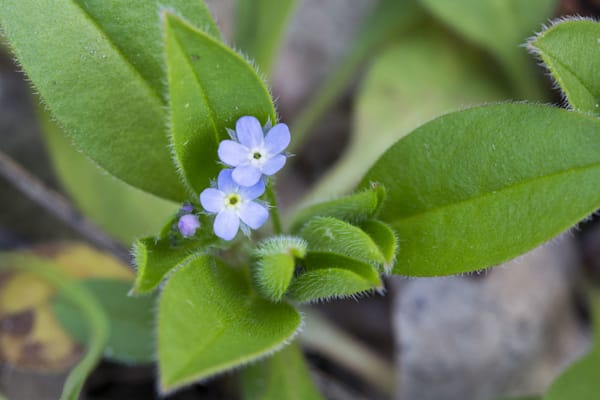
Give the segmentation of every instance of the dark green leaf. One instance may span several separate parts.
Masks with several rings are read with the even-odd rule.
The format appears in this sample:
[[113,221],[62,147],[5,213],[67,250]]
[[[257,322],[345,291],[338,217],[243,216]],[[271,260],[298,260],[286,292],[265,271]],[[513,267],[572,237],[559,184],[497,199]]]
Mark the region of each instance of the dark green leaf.
[[600,54],[598,50],[600,35],[600,23],[590,20],[568,20],[557,23],[540,34],[528,44],[539,55],[550,71],[564,93],[572,108],[585,112],[600,116],[600,81],[599,76]]
[[600,120],[553,107],[521,104],[502,104],[471,109],[446,115],[422,126],[392,146],[377,162],[362,181],[365,188],[373,181],[381,182],[387,189],[387,199],[378,217],[392,226],[398,235],[402,250],[394,269],[395,273],[417,276],[447,275],[471,271],[501,263],[533,248],[569,228],[600,206],[600,193],[597,189],[600,179]]
[[244,369],[241,374],[241,391],[243,400],[321,400],[323,398],[313,383],[307,364],[297,343],[293,343],[269,358]]
[[[122,280],[106,279],[89,279],[78,283],[93,295],[100,304],[108,317],[110,334],[103,354],[109,358],[128,363],[151,363],[154,359],[154,352],[153,313],[156,298],[150,296],[139,298],[128,297],[130,282]],[[84,343],[88,341],[85,322],[77,308],[69,302],[65,294],[61,292],[53,300],[53,310],[61,324],[78,340]]]
[[302,271],[293,281],[286,294],[291,299],[298,302],[310,302],[335,298],[344,298],[383,287],[378,271],[370,264],[348,257],[336,254],[316,252],[309,252],[302,264]]
[[370,188],[348,196],[337,199],[315,204],[303,209],[295,216],[290,231],[297,232],[306,222],[315,217],[332,217],[355,224],[359,223],[369,218],[374,216],[385,199],[385,189],[380,185],[374,184]]
[[192,27],[179,18],[166,12],[164,18],[165,41],[169,84],[171,134],[176,161],[188,185],[197,193],[208,187],[222,167],[218,164],[217,147],[221,140],[228,138],[227,128],[234,129],[237,119],[246,115],[256,116],[263,124],[269,120],[274,123],[276,118],[273,102],[267,88],[253,67],[242,57],[209,35]]
[[260,71],[266,75],[270,75],[272,65],[279,45],[284,35],[290,15],[297,0],[280,0],[276,1],[268,0],[238,0],[236,14],[236,46],[255,61]]
[[193,22],[216,34],[214,23],[202,2],[182,0],[115,1],[91,0],[5,0],[0,3],[0,24],[18,60],[45,102],[77,146],[101,166],[116,176],[133,185],[163,197],[178,201],[185,199],[186,195],[171,158],[166,130],[166,116],[162,88],[164,77],[162,63],[163,57],[159,19],[159,5],[172,8]]
[[293,307],[285,303],[270,303],[253,293],[244,272],[218,263],[208,256],[202,256],[193,260],[176,272],[167,283],[160,297],[158,324],[158,351],[161,391],[166,392],[246,363],[274,352],[288,341],[297,331],[301,323],[301,317]]

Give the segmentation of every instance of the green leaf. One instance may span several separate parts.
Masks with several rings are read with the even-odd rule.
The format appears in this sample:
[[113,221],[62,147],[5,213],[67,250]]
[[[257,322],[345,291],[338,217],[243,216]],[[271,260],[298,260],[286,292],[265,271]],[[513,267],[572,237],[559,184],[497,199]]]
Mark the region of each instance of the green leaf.
[[600,52],[598,51],[600,35],[600,23],[590,20],[568,20],[557,23],[546,30],[529,42],[529,47],[539,55],[552,74],[565,95],[571,107],[576,110],[600,116],[600,84],[598,66],[600,62]]
[[187,197],[171,158],[166,130],[165,102],[162,95],[164,77],[162,44],[159,22],[159,5],[172,8],[193,22],[216,34],[214,23],[202,2],[182,0],[115,1],[91,0],[5,0],[0,3],[0,24],[19,62],[49,108],[74,141],[75,145],[102,167],[126,182],[162,197],[180,201]]
[[355,224],[359,223],[374,216],[385,199],[385,189],[380,185],[373,184],[369,189],[363,190],[354,194],[337,199],[319,203],[309,206],[299,211],[292,221],[290,231],[297,232],[306,222],[315,217],[331,217],[346,221]]
[[[106,279],[89,279],[78,283],[95,297],[108,317],[110,332],[104,352],[105,357],[127,363],[149,363],[154,361],[153,312],[156,299],[150,296],[139,298],[128,297],[130,282],[122,280]],[[53,311],[63,327],[67,329],[70,334],[80,342],[86,343],[88,339],[85,323],[78,309],[71,304],[64,293],[60,292],[53,300]]]
[[368,220],[360,224],[360,228],[376,243],[385,259],[384,269],[387,273],[392,270],[398,250],[398,239],[392,228],[387,224],[378,220]]
[[165,44],[168,69],[170,120],[173,147],[176,161],[187,183],[197,194],[210,185],[210,180],[214,178],[222,167],[217,162],[217,145],[222,140],[228,138],[227,128],[234,129],[237,118],[248,115],[256,116],[263,124],[269,120],[275,123],[276,115],[272,99],[265,85],[253,67],[242,57],[209,35],[192,27],[178,17],[168,13],[164,13]]
[[66,379],[60,400],[77,400],[85,381],[100,359],[108,336],[108,323],[106,315],[94,296],[78,285],[66,275],[60,272],[54,263],[43,260],[35,256],[15,252],[0,254],[0,269],[13,269],[30,272],[44,279],[63,292],[65,296],[79,308],[86,321],[88,340],[88,349],[85,355],[71,371]]
[[292,128],[292,140],[290,151],[298,149],[310,133],[314,126],[324,115],[348,86],[356,81],[356,76],[361,65],[380,49],[385,44],[416,26],[422,21],[424,14],[417,0],[380,0],[371,14],[365,20],[352,43],[351,47],[335,68],[313,94],[310,101],[297,117]]
[[285,295],[294,301],[303,303],[352,296],[383,287],[378,271],[371,265],[355,259],[341,255],[321,252],[309,252],[302,264],[303,272],[294,279]]
[[175,273],[165,286],[159,301],[158,328],[158,351],[161,391],[167,392],[265,356],[277,350],[293,337],[301,325],[301,317],[293,307],[285,303],[270,303],[253,293],[244,272],[224,265],[207,256],[201,256],[190,262]]
[[176,206],[172,203],[153,196],[128,185],[105,173],[75,149],[62,131],[52,119],[48,111],[43,110],[40,106],[38,114],[42,123],[43,131],[54,168],[68,194],[81,211],[101,228],[129,246],[136,237],[150,234],[161,228],[165,220],[173,214]]
[[322,400],[323,398],[313,382],[307,365],[299,345],[295,342],[268,359],[252,365],[244,369],[241,374],[241,391],[243,400]]
[[387,189],[387,200],[377,218],[392,225],[400,240],[403,255],[396,262],[394,273],[416,276],[446,275],[467,272],[501,263],[533,248],[569,228],[600,206],[600,194],[597,189],[600,178],[600,122],[594,118],[549,106],[518,104],[502,104],[471,109],[446,115],[424,125],[392,146],[377,162],[364,178],[361,186],[366,187],[373,181],[381,182]]
[[280,301],[283,295],[291,283],[295,270],[295,258],[305,258],[307,242],[299,238],[290,236],[276,236],[263,241],[255,252],[255,262],[251,265],[253,281],[258,292],[266,298],[276,302]]
[[320,181],[317,187],[308,195],[309,199],[325,198],[352,190],[366,172],[388,147],[426,121],[448,112],[463,109],[468,105],[510,99],[510,93],[493,68],[484,62],[485,58],[480,51],[475,51],[448,37],[447,32],[423,26],[418,35],[411,35],[386,48],[375,57],[366,75],[357,97],[354,127],[348,149],[337,163]]
[[525,99],[538,99],[543,97],[541,83],[525,50],[520,46],[552,16],[557,8],[558,0],[456,0],[452,1],[442,0],[420,0],[429,11],[469,40],[489,50],[501,63],[512,82],[514,91]]
[[270,75],[275,55],[282,40],[292,11],[297,0],[281,0],[274,2],[270,0],[238,0],[236,12],[236,46],[255,61],[260,71],[266,75]]
[[299,234],[308,244],[308,252],[323,252],[342,255],[370,264],[385,264],[385,259],[379,248],[368,235],[359,228],[346,222],[330,217],[315,217],[305,224]]

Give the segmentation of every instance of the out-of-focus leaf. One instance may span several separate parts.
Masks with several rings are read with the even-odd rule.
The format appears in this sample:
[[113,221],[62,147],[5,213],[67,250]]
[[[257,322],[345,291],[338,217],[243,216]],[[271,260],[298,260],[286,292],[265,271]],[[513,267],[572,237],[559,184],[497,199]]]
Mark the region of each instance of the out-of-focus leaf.
[[[129,281],[109,279],[86,279],[79,284],[95,297],[109,318],[110,331],[104,353],[109,358],[128,363],[148,363],[154,361],[154,333],[153,314],[156,299],[152,296],[134,298],[127,295],[131,285]],[[67,329],[69,333],[81,343],[87,343],[87,330],[80,311],[71,303],[65,293],[61,292],[52,300],[52,308],[61,325]]]
[[276,116],[272,99],[264,83],[255,70],[244,58],[208,34],[194,28],[175,15],[164,13],[165,46],[168,69],[169,97],[171,134],[175,159],[185,180],[191,189],[197,194],[209,186],[222,167],[217,162],[217,146],[221,140],[228,138],[227,128],[234,129],[236,122],[240,117],[248,115],[256,117],[264,124],[269,120],[274,123]]
[[186,194],[171,158],[166,130],[165,101],[163,95],[163,56],[159,16],[159,5],[174,9],[181,15],[215,35],[217,31],[204,3],[200,1],[172,0],[126,1],[82,0],[5,0],[0,3],[0,24],[19,62],[45,102],[79,148],[109,172],[135,186],[163,197],[178,201],[185,200]]
[[352,43],[352,47],[312,97],[310,102],[296,119],[292,129],[292,141],[290,151],[299,148],[308,135],[315,124],[335,101],[355,76],[362,63],[370,56],[376,53],[388,41],[409,30],[420,23],[425,14],[419,5],[417,0],[379,0],[375,9],[365,21]]
[[301,317],[293,307],[285,303],[271,303],[253,293],[245,273],[217,262],[209,256],[200,256],[179,269],[168,281],[163,290],[159,302],[158,327],[158,353],[161,391],[166,392],[246,363],[273,352],[285,344],[297,331],[301,323]]
[[242,399],[247,400],[319,400],[323,399],[312,380],[307,364],[297,343],[293,343],[266,360],[250,365],[241,372],[241,385]]
[[286,30],[288,20],[297,0],[280,0],[276,1],[266,0],[238,0],[236,14],[236,46],[255,61],[260,71],[269,77],[276,53]]
[[545,400],[591,400],[596,398],[600,392],[600,382],[598,379],[598,373],[600,370],[600,295],[597,288],[590,289],[590,304],[592,312],[592,319],[594,330],[594,338],[591,351],[587,355],[575,362],[564,371],[552,384],[543,398]]
[[107,174],[75,149],[55,122],[51,120],[49,112],[44,110],[40,106],[39,113],[43,127],[43,131],[55,170],[68,193],[80,210],[101,228],[128,245],[137,237],[150,234],[161,228],[164,222],[176,209],[174,204],[153,196],[128,185]]
[[[64,385],[61,400],[77,400],[85,380],[101,357],[108,334],[108,323],[104,311],[91,294],[80,287],[71,279],[56,268],[54,263],[42,259],[33,254],[22,252],[0,254],[0,268],[17,270],[19,274],[33,274],[44,283],[48,283],[52,288],[61,290],[70,301],[77,305],[86,321],[88,340],[88,350],[85,355],[71,371],[68,376]],[[32,315],[31,323],[41,322]],[[54,327],[45,323],[42,329]],[[34,284],[32,292],[39,295],[39,289],[36,293]],[[16,300],[14,296],[8,301],[12,302]],[[13,293],[13,295],[17,294],[23,297],[23,293]],[[31,289],[31,285],[29,285],[26,289]],[[2,295],[7,296],[3,290]],[[31,347],[31,342],[27,343]]]
[[571,107],[576,110],[600,116],[600,55],[600,51],[598,51],[600,35],[600,23],[592,20],[566,20],[558,23],[545,30],[529,43],[530,47],[541,57],[564,93]]
[[445,32],[423,28],[416,34],[408,36],[400,42],[388,47],[375,58],[358,93],[354,127],[348,150],[331,170],[326,174],[308,197],[311,201],[350,192],[367,170],[387,148],[421,124],[444,113],[480,103],[507,99],[511,96],[504,84],[489,66],[482,62],[483,55],[449,38]]
[[525,99],[540,100],[540,79],[534,73],[532,60],[528,56],[526,51],[521,45],[541,27],[554,13],[558,5],[558,0],[457,0],[450,1],[443,0],[421,0],[422,4],[432,13],[469,40],[489,50],[501,62],[513,84],[514,91]]
[[396,229],[402,249],[394,268],[395,273],[416,276],[447,275],[472,271],[501,263],[529,250],[561,233],[600,207],[600,193],[597,189],[600,179],[600,121],[593,117],[547,106],[519,104],[502,104],[475,108],[446,115],[424,125],[396,143],[380,158],[363,179],[361,186],[365,187],[374,181],[382,183],[387,191],[387,199],[377,217]]

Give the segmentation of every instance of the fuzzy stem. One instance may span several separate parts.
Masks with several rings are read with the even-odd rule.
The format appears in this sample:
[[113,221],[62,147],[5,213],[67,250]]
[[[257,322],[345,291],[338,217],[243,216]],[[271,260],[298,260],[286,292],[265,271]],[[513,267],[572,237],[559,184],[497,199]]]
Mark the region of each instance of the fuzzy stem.
[[266,195],[270,205],[269,211],[272,219],[273,228],[275,234],[282,234],[282,228],[281,221],[278,208],[278,204],[274,188],[272,179],[268,179],[266,190]]
[[120,244],[114,240],[102,231],[90,221],[79,213],[75,208],[65,197],[49,188],[37,178],[27,171],[6,154],[0,151],[0,176],[2,176],[22,193],[83,236],[92,243],[101,249],[106,250],[127,263],[129,263],[131,258],[128,251]]

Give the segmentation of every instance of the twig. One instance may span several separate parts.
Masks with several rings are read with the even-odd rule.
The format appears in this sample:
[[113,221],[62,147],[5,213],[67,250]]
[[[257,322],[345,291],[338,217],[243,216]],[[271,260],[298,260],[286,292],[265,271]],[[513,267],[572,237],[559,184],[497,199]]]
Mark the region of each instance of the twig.
[[23,168],[10,157],[0,150],[0,175],[2,176],[22,193],[76,231],[99,248],[108,251],[129,265],[131,258],[128,250],[119,243],[107,235],[94,224],[77,211],[73,205],[65,197],[51,189],[38,179]]

